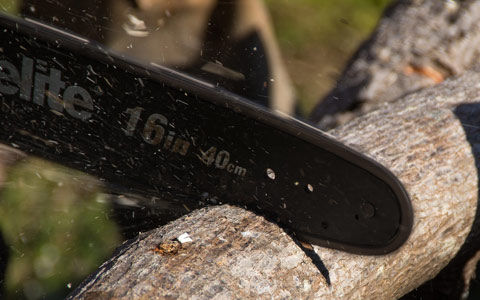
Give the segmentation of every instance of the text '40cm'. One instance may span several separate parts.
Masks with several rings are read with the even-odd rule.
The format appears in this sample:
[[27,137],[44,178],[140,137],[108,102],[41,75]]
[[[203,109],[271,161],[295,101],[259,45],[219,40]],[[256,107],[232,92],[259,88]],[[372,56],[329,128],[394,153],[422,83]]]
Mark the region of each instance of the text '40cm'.
[[[153,145],[160,145],[163,141],[163,148],[184,156],[188,153],[191,143],[181,138],[175,136],[175,131],[167,131],[165,127],[169,124],[167,117],[161,114],[155,113],[149,115],[141,133],[143,140],[147,143]],[[240,176],[245,176],[247,172],[246,169],[235,164],[231,163],[231,156],[229,152],[225,150],[217,151],[216,147],[212,146],[206,151],[200,150],[200,153],[195,155],[208,166],[213,166],[218,169],[225,170],[229,173]],[[133,136],[141,119],[141,115],[144,109],[141,107],[137,107],[133,108],[128,108],[125,113],[130,116],[127,124],[127,128],[123,130],[127,136]]]

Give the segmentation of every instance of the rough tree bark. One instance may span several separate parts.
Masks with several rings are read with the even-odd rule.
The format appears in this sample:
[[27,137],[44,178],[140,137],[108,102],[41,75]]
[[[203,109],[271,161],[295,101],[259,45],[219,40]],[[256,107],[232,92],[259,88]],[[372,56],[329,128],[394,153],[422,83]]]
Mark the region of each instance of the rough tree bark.
[[340,77],[335,87],[317,106],[310,117],[321,129],[330,129],[366,112],[371,111],[378,103],[395,100],[406,94],[438,83],[449,77],[461,74],[479,63],[480,45],[480,2],[475,0],[455,1],[413,0],[398,0],[386,10],[376,29],[368,40],[357,50]]
[[[375,159],[393,171],[405,186],[411,198],[415,216],[413,232],[404,246],[395,252],[384,256],[360,256],[315,246],[313,251],[303,249],[277,226],[245,210],[229,206],[222,206],[199,210],[170,224],[143,234],[121,246],[111,260],[104,264],[70,295],[69,299],[307,299],[397,299],[436,275],[458,252],[464,243],[472,240],[472,224],[477,220],[479,151],[480,123],[476,117],[480,112],[480,74],[468,73],[459,79],[446,81],[440,85],[380,106],[378,110],[356,119],[332,132],[338,139]],[[194,241],[181,245],[173,239],[186,232]]]

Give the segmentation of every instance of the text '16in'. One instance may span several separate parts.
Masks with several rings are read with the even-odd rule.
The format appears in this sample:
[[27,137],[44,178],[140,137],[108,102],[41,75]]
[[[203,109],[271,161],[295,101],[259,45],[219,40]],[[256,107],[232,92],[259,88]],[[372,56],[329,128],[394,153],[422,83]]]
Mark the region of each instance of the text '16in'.
[[[146,143],[153,145],[161,145],[162,148],[184,156],[187,155],[190,146],[189,142],[181,138],[175,136],[175,132],[166,129],[169,123],[167,117],[161,114],[154,113],[149,115],[145,123],[141,129],[141,136]],[[225,150],[217,151],[217,147],[212,146],[206,151],[200,150],[200,154],[195,155],[207,166],[213,166],[218,169],[227,171],[229,173],[240,176],[245,176],[248,170],[236,164],[231,163],[231,156],[229,152]],[[125,113],[129,115],[129,118],[126,129],[123,130],[127,136],[133,136],[140,124],[142,112],[145,110],[141,107],[136,107],[134,108],[128,108]]]

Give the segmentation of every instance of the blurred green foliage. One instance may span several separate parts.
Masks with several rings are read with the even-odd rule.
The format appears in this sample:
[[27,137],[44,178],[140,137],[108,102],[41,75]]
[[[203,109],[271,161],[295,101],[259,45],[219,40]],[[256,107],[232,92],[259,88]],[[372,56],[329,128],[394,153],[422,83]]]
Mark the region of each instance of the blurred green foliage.
[[17,0],[0,0],[0,11],[6,12],[13,13],[17,12],[19,8],[18,6],[20,2]]
[[354,52],[362,41],[367,38],[377,23],[383,11],[392,0],[331,0],[327,1],[309,0],[265,0],[271,13],[277,37],[289,72],[297,90],[302,113],[306,116],[327,91],[332,88],[337,78],[348,59]]
[[121,239],[114,222],[109,220],[106,214],[109,208],[102,197],[96,180],[79,172],[56,166],[40,160],[29,160],[14,167],[9,173],[7,181],[2,190],[0,206],[0,227],[5,240],[10,247],[10,256],[6,277],[6,299],[56,299],[63,298],[70,288],[74,287],[108,258]]

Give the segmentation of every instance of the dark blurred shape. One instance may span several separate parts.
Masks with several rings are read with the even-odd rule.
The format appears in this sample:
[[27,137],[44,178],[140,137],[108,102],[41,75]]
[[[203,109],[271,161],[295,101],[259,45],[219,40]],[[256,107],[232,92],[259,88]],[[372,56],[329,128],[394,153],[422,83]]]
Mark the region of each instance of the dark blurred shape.
[[40,0],[25,0],[21,7],[21,14],[25,16],[41,20],[48,24],[54,25],[71,31],[101,43],[105,42],[107,33],[104,29],[108,24],[111,17],[109,7],[112,1],[96,0],[68,1]]
[[[293,99],[289,81],[279,59],[278,51],[273,36],[269,36],[268,20],[265,20],[264,12],[258,10],[257,0],[230,1],[222,0],[187,1],[145,0],[84,0],[80,1],[42,0],[27,0],[22,4],[21,14],[63,28],[101,43],[144,62],[153,62],[188,73],[220,86],[265,106],[272,107],[287,113],[293,113]],[[248,8],[252,10],[247,18],[245,12]]]

